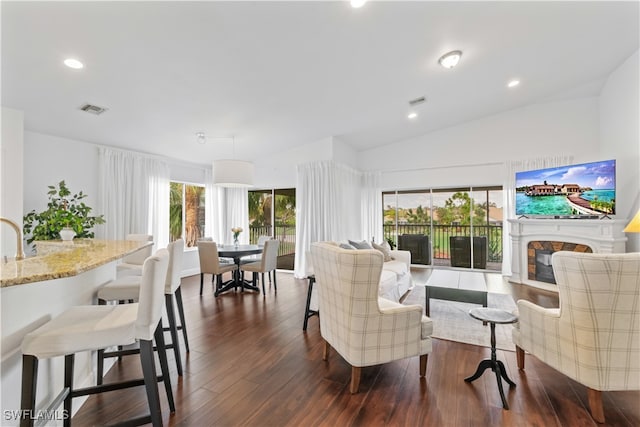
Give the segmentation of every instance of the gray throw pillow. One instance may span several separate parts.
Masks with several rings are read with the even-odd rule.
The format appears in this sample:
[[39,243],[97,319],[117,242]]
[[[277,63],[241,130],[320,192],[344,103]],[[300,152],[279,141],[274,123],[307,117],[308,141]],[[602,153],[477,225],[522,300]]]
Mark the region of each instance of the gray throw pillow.
[[360,242],[356,242],[351,240],[349,240],[349,244],[353,246],[354,248],[359,249],[373,249],[373,248],[370,243],[364,240]]
[[373,248],[379,251],[383,254],[384,259],[384,263],[385,262],[393,260],[389,249],[388,246],[383,245],[379,245],[374,242],[372,242]]
[[343,249],[353,250],[357,249],[356,248],[349,244],[345,243],[340,243],[339,247]]

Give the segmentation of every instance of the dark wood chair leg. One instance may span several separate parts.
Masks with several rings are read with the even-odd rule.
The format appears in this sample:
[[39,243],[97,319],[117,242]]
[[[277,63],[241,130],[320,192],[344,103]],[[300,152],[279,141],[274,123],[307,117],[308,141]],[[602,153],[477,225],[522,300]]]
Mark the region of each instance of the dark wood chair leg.
[[[166,348],[162,326],[159,324],[154,333],[154,338],[156,342],[156,346],[162,374],[162,378],[164,385],[171,413],[175,413],[175,404],[172,391],[169,371],[166,352]],[[157,383],[156,385],[156,391],[157,389]]]
[[274,291],[277,292],[277,285],[276,274],[276,270],[273,270],[273,279]]
[[64,387],[68,389],[68,393],[64,401],[64,407],[63,405],[64,412],[67,416],[63,422],[64,427],[71,427],[72,401],[73,380],[74,372],[74,368],[75,354],[65,355],[64,382]]
[[203,293],[203,287],[204,277],[204,273],[200,273],[200,290],[199,294],[202,295]]
[[187,353],[191,352],[190,351],[187,333],[186,326],[183,303],[181,292],[181,288],[180,286],[176,289],[175,293],[178,310],[179,318],[180,316],[181,327],[185,344],[185,348]]
[[426,373],[427,364],[428,360],[428,355],[426,354],[424,355],[420,355],[420,377],[425,377]]
[[165,294],[165,303],[166,309],[169,325],[169,329],[171,337],[174,353],[177,369],[178,375],[182,377],[182,367],[180,349],[177,330],[174,307],[173,302],[173,294]]
[[525,366],[525,353],[523,349],[518,346],[516,346],[516,351],[517,365],[520,370],[524,370]]
[[22,360],[22,378],[21,401],[21,414],[20,427],[32,427],[34,424],[34,419],[29,415],[35,412],[35,406],[37,383],[38,365],[38,361],[37,357],[30,355],[23,355]]
[[[264,273],[262,273],[262,284],[263,296],[266,296],[265,282],[264,279]],[[254,276],[256,281],[257,281],[258,275],[257,271],[256,273],[255,271]]]
[[[162,417],[157,382],[157,377],[154,358],[153,343],[148,340],[140,340],[140,357],[142,368],[145,386],[150,413],[151,422],[154,427],[158,426],[162,426]],[[158,344],[158,351],[161,351],[159,341]],[[162,378],[166,381],[168,378]]]
[[590,411],[592,416],[595,421],[601,424],[605,422],[605,418],[604,414],[602,398],[602,392],[588,387],[588,399]]
[[312,315],[317,314],[319,315],[317,311],[310,310],[310,304],[313,288],[315,281],[315,276],[308,276],[308,289],[305,310],[303,325],[303,331],[307,331],[308,320]]
[[98,385],[102,385],[103,383],[104,369],[104,349],[101,349],[97,351],[97,373],[96,384]]
[[362,368],[358,367],[352,366],[351,374],[350,391],[351,394],[355,394],[358,393],[359,385],[361,376],[361,372]]
[[323,350],[323,354],[322,358],[324,361],[328,360],[330,346],[326,340],[324,340]]

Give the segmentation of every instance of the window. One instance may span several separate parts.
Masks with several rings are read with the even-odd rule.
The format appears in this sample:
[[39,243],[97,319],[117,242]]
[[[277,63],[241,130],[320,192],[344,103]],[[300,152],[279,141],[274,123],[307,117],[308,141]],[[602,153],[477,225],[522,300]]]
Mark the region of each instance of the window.
[[391,244],[412,251],[412,264],[431,264],[435,266],[472,267],[471,260],[473,260],[473,268],[493,270],[500,270],[502,259],[502,187],[465,187],[463,188],[429,189],[406,191],[383,192],[384,236]]
[[184,238],[186,247],[195,247],[198,239],[204,237],[205,227],[205,190],[204,186],[178,182],[170,182],[170,241],[174,241],[180,238]]

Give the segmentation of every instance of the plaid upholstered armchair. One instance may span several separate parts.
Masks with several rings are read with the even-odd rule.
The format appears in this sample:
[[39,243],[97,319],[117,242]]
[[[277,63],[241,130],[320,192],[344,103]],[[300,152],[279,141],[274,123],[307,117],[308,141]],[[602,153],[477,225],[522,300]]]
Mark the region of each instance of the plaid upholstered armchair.
[[327,360],[330,345],[352,366],[350,393],[357,393],[360,380],[361,368],[409,357],[420,356],[420,376],[424,378],[426,371],[427,355],[432,349],[431,334],[433,329],[431,320],[422,314],[422,307],[418,305],[406,306],[378,297],[378,288],[383,262],[383,255],[378,250],[348,250],[324,243],[313,243],[311,249],[312,257],[319,296],[319,303],[323,307],[320,322],[321,334],[325,341],[323,360]]
[[513,341],[516,345],[518,367],[524,370],[524,351],[531,353],[542,361],[588,388],[587,394],[592,417],[598,422],[603,423],[605,419],[601,391],[630,390],[640,390],[640,253],[616,254],[589,254],[573,252],[555,252],[552,257],[552,264],[559,292],[560,309],[545,309],[527,301],[518,300],[519,322],[513,330]]

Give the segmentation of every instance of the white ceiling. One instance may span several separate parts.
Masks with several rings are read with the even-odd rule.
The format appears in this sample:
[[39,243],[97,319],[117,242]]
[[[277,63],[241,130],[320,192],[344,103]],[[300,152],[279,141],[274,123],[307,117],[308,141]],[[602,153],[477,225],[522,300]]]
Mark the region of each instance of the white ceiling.
[[[218,158],[233,157],[254,160],[333,135],[359,151],[386,144],[522,106],[565,97],[597,96],[606,77],[639,47],[639,2],[370,2],[360,9],[352,9],[347,2],[2,2],[2,105],[24,111],[27,130],[105,145],[123,147],[203,164]],[[456,48],[464,52],[459,66],[449,71],[437,65],[438,56]],[[416,108],[419,118],[408,121],[409,100],[425,95],[428,101]],[[87,102],[110,109],[101,116],[90,115],[77,109]],[[235,137],[235,155],[232,140],[211,138],[207,144],[197,144],[195,134],[201,130],[211,137]],[[86,68],[72,71],[61,63],[67,57],[79,58]],[[510,78],[518,78],[523,82],[515,91],[505,88]]]

